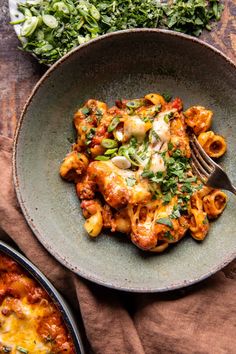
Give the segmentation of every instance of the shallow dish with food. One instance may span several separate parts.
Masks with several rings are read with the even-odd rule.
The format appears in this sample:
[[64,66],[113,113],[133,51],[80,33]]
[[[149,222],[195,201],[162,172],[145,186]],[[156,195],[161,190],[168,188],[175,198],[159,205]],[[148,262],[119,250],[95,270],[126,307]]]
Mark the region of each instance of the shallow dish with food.
[[38,83],[26,105],[17,129],[14,148],[14,179],[18,198],[29,225],[43,245],[61,262],[75,272],[88,279],[107,286],[130,291],[164,291],[190,285],[209,276],[226,265],[236,256],[236,238],[234,234],[236,221],[233,217],[235,204],[234,196],[230,196],[225,212],[217,222],[212,224],[209,234],[203,243],[199,243],[187,237],[161,255],[150,255],[136,249],[120,234],[111,237],[106,231],[99,238],[93,239],[88,238],[83,228],[84,219],[79,208],[74,186],[61,180],[58,170],[66,151],[70,151],[70,141],[74,139],[74,132],[71,120],[77,109],[89,98],[100,100],[112,105],[117,98],[135,98],[142,97],[149,92],[166,92],[182,98],[186,108],[199,104],[214,111],[214,117],[212,130],[224,136],[228,143],[228,151],[221,161],[223,166],[234,180],[235,174],[233,167],[235,163],[234,143],[236,128],[233,118],[236,108],[235,65],[218,51],[198,40],[168,31],[154,30],[130,30],[103,36],[84,45],[68,54],[51,68]]
[[53,351],[60,353],[84,353],[83,347],[77,326],[70,310],[66,302],[44,275],[28,260],[17,251],[3,242],[0,242],[0,248],[1,308],[0,351],[10,353],[46,353]]

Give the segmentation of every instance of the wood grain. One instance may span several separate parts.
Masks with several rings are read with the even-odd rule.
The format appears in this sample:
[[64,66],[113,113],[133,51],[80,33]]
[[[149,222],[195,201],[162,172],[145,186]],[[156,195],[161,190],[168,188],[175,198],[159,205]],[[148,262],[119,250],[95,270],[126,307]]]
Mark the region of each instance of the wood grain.
[[[7,0],[0,0],[0,78],[0,134],[10,137],[13,137],[16,126],[18,120],[23,106],[34,85],[46,70],[46,68],[38,63],[32,56],[19,50],[18,48],[19,42],[11,25],[9,25],[9,19],[8,4]],[[225,7],[224,12],[221,20],[214,28],[211,32],[205,32],[201,37],[201,39],[215,46],[236,62],[236,0],[224,0]]]

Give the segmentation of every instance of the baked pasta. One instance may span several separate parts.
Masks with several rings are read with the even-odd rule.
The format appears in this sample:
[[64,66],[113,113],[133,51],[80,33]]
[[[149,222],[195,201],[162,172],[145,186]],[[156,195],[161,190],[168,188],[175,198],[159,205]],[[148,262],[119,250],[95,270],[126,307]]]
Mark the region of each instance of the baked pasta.
[[213,112],[201,106],[194,106],[183,112],[183,104],[180,98],[176,98],[172,101],[159,94],[151,93],[142,98],[129,100],[125,99],[116,101],[116,105],[110,108],[104,103],[90,98],[74,115],[74,124],[77,134],[77,141],[72,145],[72,150],[65,158],[60,167],[60,174],[64,179],[75,183],[77,194],[81,201],[81,206],[85,219],[85,228],[90,236],[97,237],[104,227],[114,232],[119,232],[127,234],[131,241],[142,250],[154,252],[162,252],[171,244],[179,242],[189,230],[192,237],[197,240],[203,240],[207,235],[209,228],[209,220],[217,217],[221,214],[225,207],[227,199],[223,192],[204,186],[194,173],[191,167],[191,153],[188,134],[190,129],[197,135],[200,143],[210,156],[217,157],[222,155],[226,150],[226,144],[224,138],[209,131],[211,127]]
[[52,354],[61,353],[75,354],[75,352],[72,340],[57,308],[51,299],[42,287],[34,280],[13,260],[0,252],[0,353],[21,354],[33,353],[38,354]]

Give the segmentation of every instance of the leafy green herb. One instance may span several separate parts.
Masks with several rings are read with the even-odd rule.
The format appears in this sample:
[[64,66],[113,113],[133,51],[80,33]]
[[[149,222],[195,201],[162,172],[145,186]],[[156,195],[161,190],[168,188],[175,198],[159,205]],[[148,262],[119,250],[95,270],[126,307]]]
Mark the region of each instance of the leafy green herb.
[[168,93],[162,93],[162,95],[166,102],[170,102],[172,98],[172,97],[173,96]]
[[180,211],[180,207],[177,205],[176,204],[173,208],[172,212],[170,216],[171,219],[175,219],[180,217],[181,216]]
[[173,150],[173,148],[174,146],[172,142],[169,142],[168,145],[168,149],[169,151]]
[[[134,28],[150,28],[163,27],[197,36],[200,35],[203,29],[210,30],[212,21],[219,21],[223,10],[223,6],[219,0],[171,0],[163,2],[152,0],[79,0],[64,0],[60,1],[54,0],[41,0],[37,1],[27,1],[18,5],[18,9],[25,17],[11,24],[23,23],[21,33],[22,44],[23,50],[33,53],[39,58],[40,62],[50,65],[56,61],[69,51],[77,46],[97,37],[99,35],[119,30]],[[168,94],[163,94],[167,102],[170,97]],[[137,108],[137,103],[135,103],[136,107],[130,107],[131,110]],[[26,43],[23,38],[27,38]]]
[[165,195],[164,195],[162,199],[163,200],[163,204],[165,205],[169,203],[171,201],[172,197],[170,193],[169,193]]
[[86,145],[90,145],[91,142],[96,132],[96,129],[95,128],[91,128],[86,134],[86,140],[87,138],[86,143]]
[[161,218],[157,220],[156,221],[157,224],[161,224],[167,226],[171,228],[173,228],[173,224],[171,220],[169,219],[171,218]]
[[147,178],[151,178],[155,177],[155,173],[153,171],[149,170],[144,170],[141,175],[142,177]]
[[129,143],[130,147],[136,148],[137,146],[137,138],[135,137],[131,137],[130,142]]
[[160,171],[156,173],[155,176],[150,178],[151,181],[155,183],[159,183],[158,184],[163,182],[163,172],[160,172]]
[[203,29],[211,30],[210,22],[216,20],[217,22],[220,18],[223,10],[223,6],[219,0],[208,0],[210,1],[202,0],[174,0],[170,3],[164,5],[163,8],[166,16],[163,19],[163,25],[168,27],[168,28],[176,31],[198,36],[201,34]]
[[126,182],[129,187],[133,187],[136,183],[136,179],[133,177],[127,177],[126,180]]
[[169,230],[165,232],[164,237],[171,241],[176,239],[172,236],[172,235],[170,231]]
[[85,107],[84,106],[81,110],[81,111],[84,115],[88,115],[90,112],[89,108]]
[[103,115],[103,111],[99,109],[98,108],[95,112],[95,114],[97,118],[98,123],[100,123],[101,119]]

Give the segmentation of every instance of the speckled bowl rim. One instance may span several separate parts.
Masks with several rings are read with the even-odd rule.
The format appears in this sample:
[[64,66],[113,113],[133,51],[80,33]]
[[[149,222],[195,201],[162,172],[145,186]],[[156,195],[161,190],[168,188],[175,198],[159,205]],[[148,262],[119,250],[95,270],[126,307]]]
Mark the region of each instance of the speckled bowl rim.
[[165,292],[182,288],[195,284],[206,279],[223,268],[236,258],[236,250],[231,253],[216,266],[199,277],[174,283],[167,287],[159,287],[150,289],[146,287],[134,287],[136,288],[118,286],[110,282],[108,283],[88,274],[82,270],[72,267],[66,257],[58,253],[49,246],[46,239],[38,230],[35,224],[31,221],[30,212],[26,207],[23,200],[18,179],[17,163],[17,149],[19,136],[24,118],[24,116],[32,100],[40,87],[49,76],[71,56],[72,56],[77,52],[83,50],[84,47],[90,46],[99,41],[106,41],[107,38],[123,36],[127,34],[143,33],[159,33],[168,36],[176,37],[186,41],[191,41],[200,45],[208,49],[217,55],[221,57],[232,66],[236,73],[236,64],[228,57],[219,50],[211,45],[197,38],[177,32],[161,29],[129,29],[131,30],[126,30],[109,33],[92,40],[72,50],[51,66],[36,84],[26,102],[23,108],[16,130],[14,138],[12,159],[13,169],[13,179],[16,192],[17,198],[27,222],[31,229],[42,244],[59,262],[72,271],[84,278],[98,284],[106,287],[129,292],[144,293],[150,293]]

